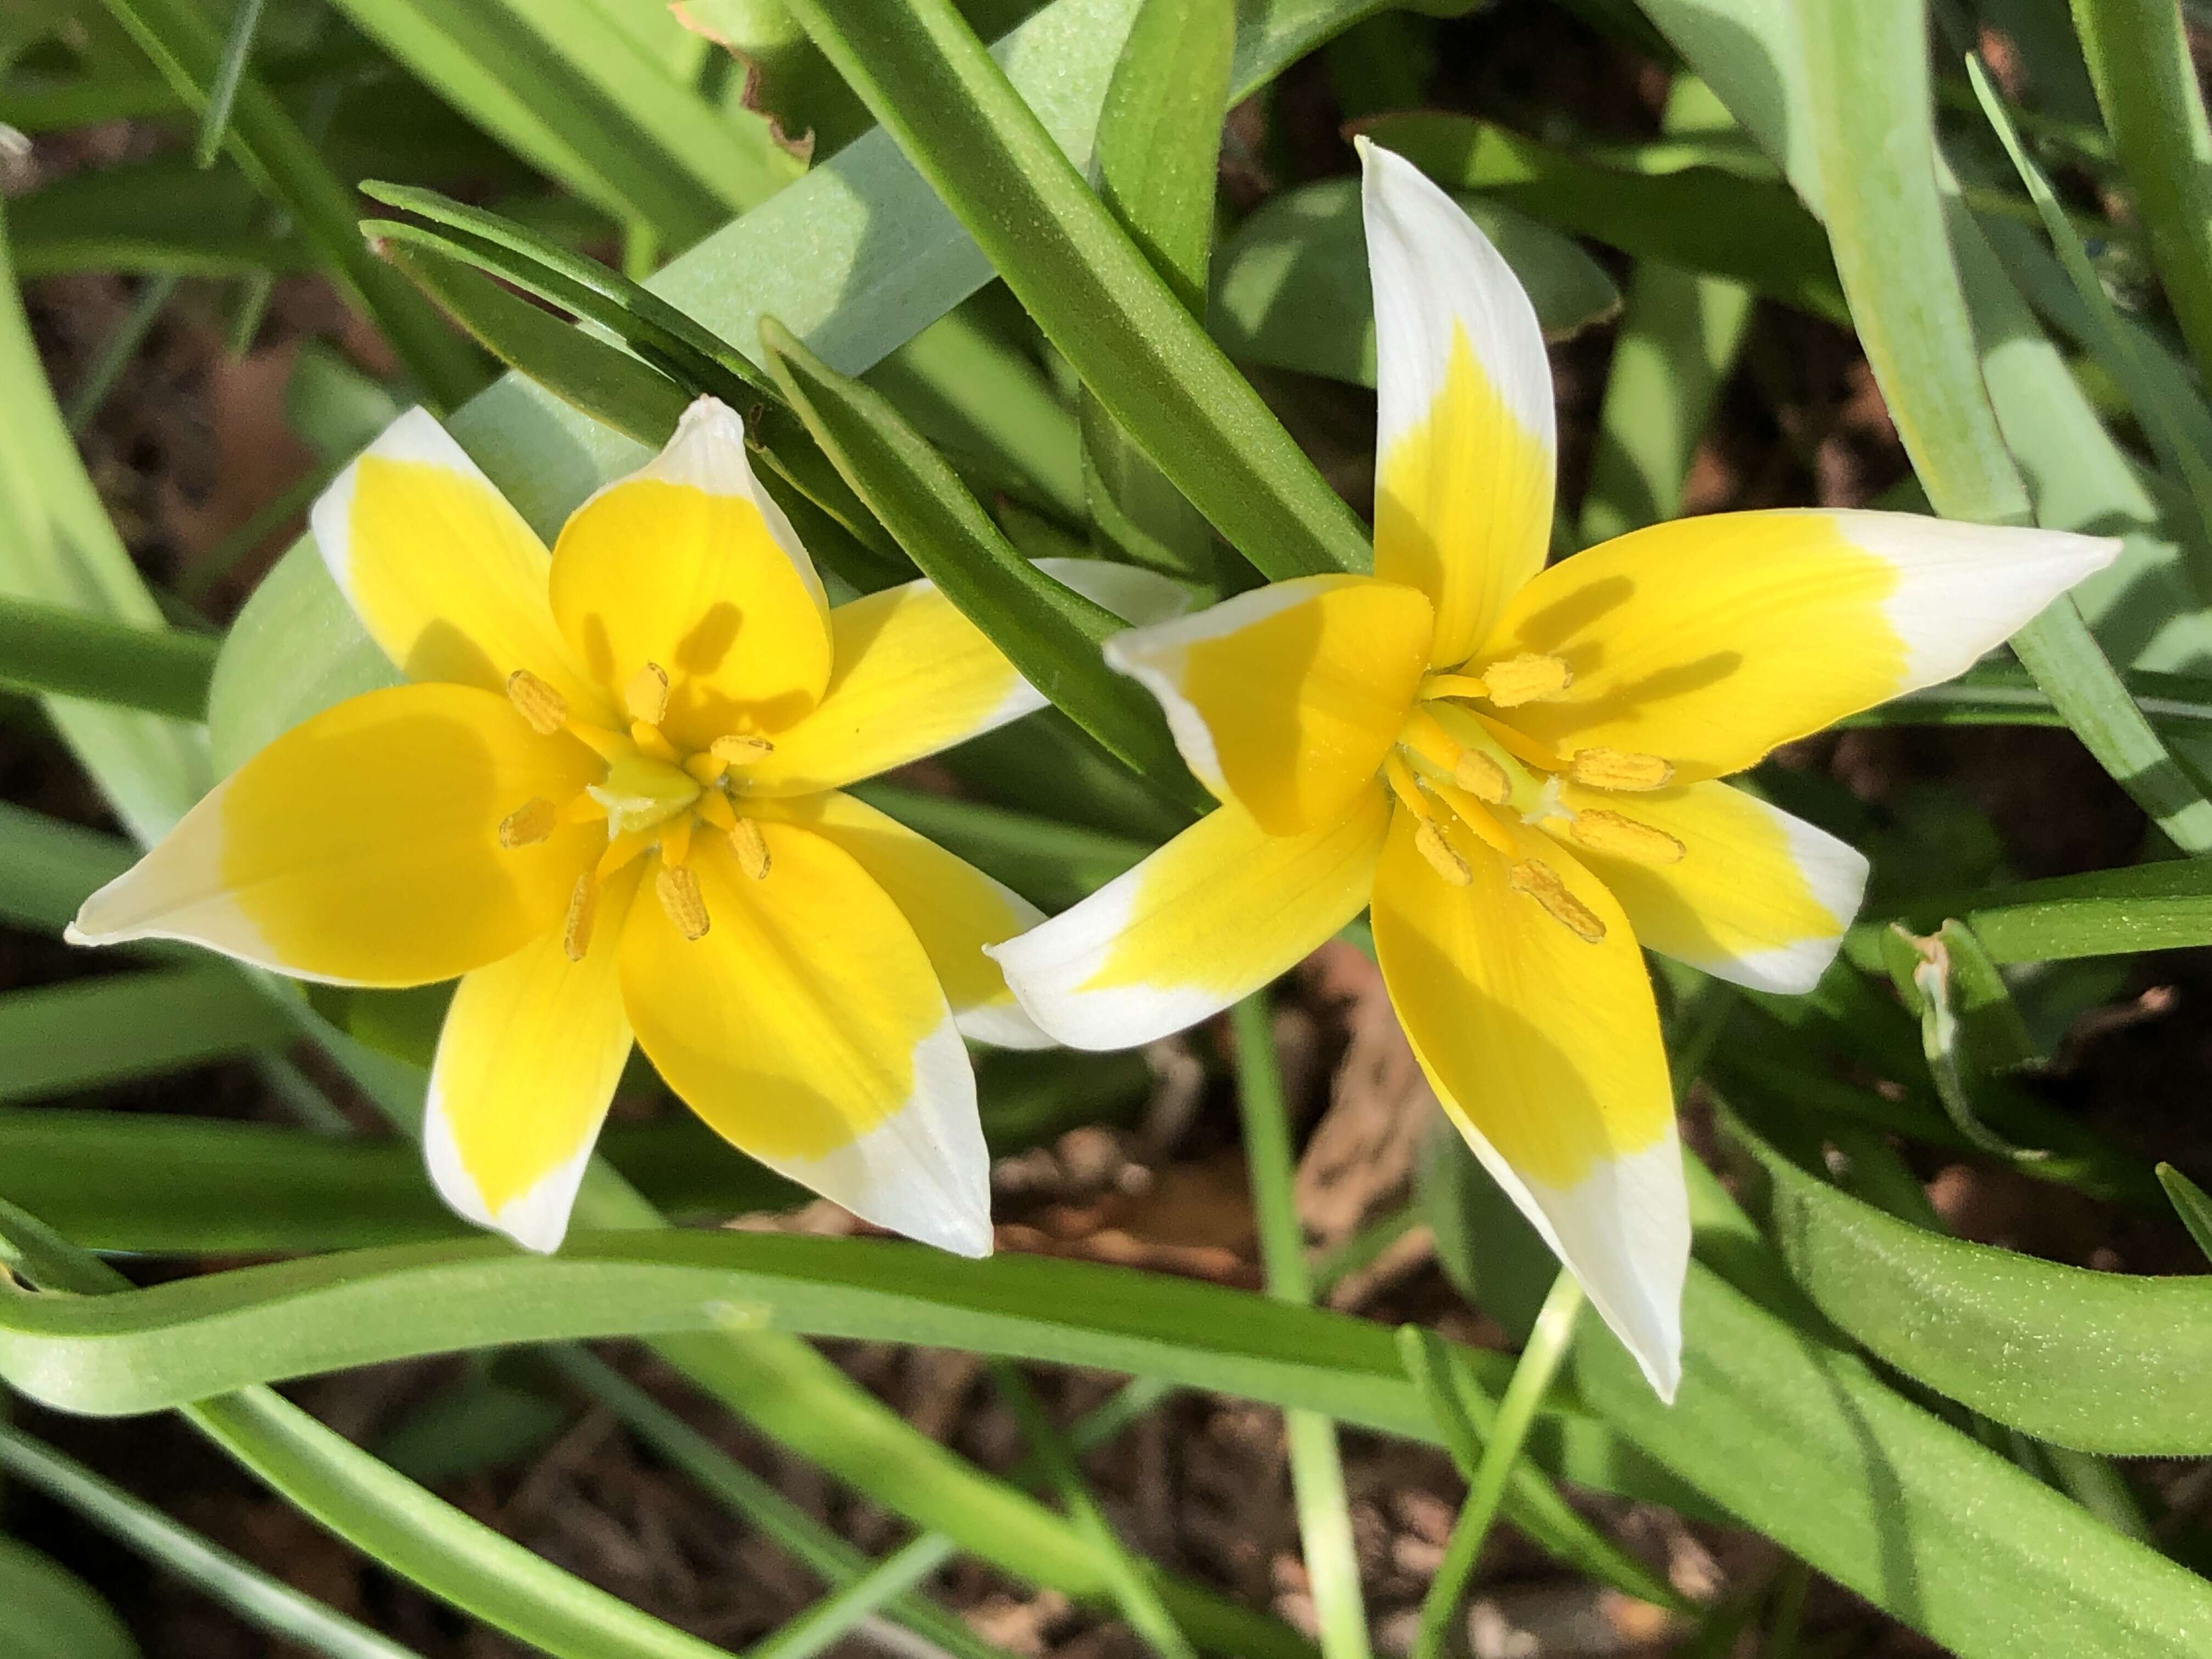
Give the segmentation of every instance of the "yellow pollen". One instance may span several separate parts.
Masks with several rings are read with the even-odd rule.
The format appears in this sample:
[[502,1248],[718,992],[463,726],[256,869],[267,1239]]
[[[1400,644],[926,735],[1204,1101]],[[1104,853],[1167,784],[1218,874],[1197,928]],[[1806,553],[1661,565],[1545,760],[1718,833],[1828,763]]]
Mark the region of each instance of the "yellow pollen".
[[1566,690],[1573,678],[1566,661],[1556,656],[1526,654],[1488,665],[1480,678],[1487,688],[1488,699],[1497,707],[1508,708],[1556,697]]
[[560,817],[550,803],[541,798],[533,798],[502,818],[498,827],[498,840],[502,848],[512,849],[539,843],[550,837]]
[[714,758],[730,766],[742,766],[754,763],[773,752],[775,745],[768,738],[757,736],[732,734],[719,738],[711,744],[709,751]]
[[771,863],[770,851],[763,832],[757,820],[743,818],[736,821],[729,833],[729,838],[741,868],[747,876],[755,880],[764,879],[769,872]]
[[1437,823],[1433,820],[1423,820],[1415,830],[1414,845],[1436,873],[1449,885],[1465,887],[1471,884],[1472,875],[1467,862],[1451,845]]
[[624,705],[634,720],[656,726],[665,714],[671,684],[665,669],[649,662],[641,666],[626,685],[623,696]]
[[689,867],[663,865],[654,876],[654,892],[665,913],[686,940],[696,941],[708,933],[710,923],[696,875]]
[[530,671],[519,669],[511,673],[506,684],[508,698],[531,727],[542,735],[551,735],[562,730],[568,720],[568,706],[562,695]]
[[1681,841],[1662,830],[1610,811],[1586,810],[1576,815],[1569,830],[1572,839],[1592,850],[1647,864],[1669,864],[1680,862],[1686,852]]
[[1574,781],[1593,787],[1629,792],[1651,791],[1665,787],[1674,776],[1674,767],[1660,757],[1601,747],[1580,750],[1572,756],[1567,770]]
[[588,873],[577,878],[564,919],[562,938],[564,952],[572,962],[581,962],[588,951],[598,906],[599,890],[596,877]]
[[1508,884],[1512,890],[1529,896],[1551,916],[1585,942],[1596,943],[1605,939],[1607,930],[1602,921],[1568,890],[1555,869],[1540,860],[1531,860],[1512,865],[1508,874]]
[[1511,782],[1504,768],[1492,757],[1478,750],[1468,749],[1460,753],[1452,770],[1455,785],[1480,800],[1491,805],[1502,805],[1511,797]]

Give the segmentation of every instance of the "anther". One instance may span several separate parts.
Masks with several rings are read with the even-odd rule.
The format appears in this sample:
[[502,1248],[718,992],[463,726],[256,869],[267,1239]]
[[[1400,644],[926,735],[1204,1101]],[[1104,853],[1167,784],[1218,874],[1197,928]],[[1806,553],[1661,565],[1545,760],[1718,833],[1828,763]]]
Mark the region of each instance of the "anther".
[[1569,763],[1569,775],[1573,781],[1593,787],[1630,792],[1651,791],[1665,787],[1674,776],[1674,766],[1659,757],[1597,746],[1576,751]]
[[1569,830],[1571,838],[1591,850],[1643,863],[1657,865],[1678,863],[1685,857],[1685,844],[1668,833],[1622,815],[1604,810],[1585,810],[1575,815]]
[[654,873],[655,895],[665,914],[687,941],[696,941],[708,932],[710,922],[696,875],[689,866],[671,866],[665,864]]
[[634,720],[651,726],[657,726],[665,714],[671,684],[666,670],[648,661],[632,678],[624,690],[624,706]]
[[710,746],[709,751],[714,758],[729,766],[740,767],[755,763],[773,752],[775,745],[767,738],[757,736],[732,734],[716,738]]
[[1456,786],[1481,801],[1492,805],[1503,805],[1511,795],[1511,782],[1504,768],[1494,757],[1478,750],[1469,749],[1461,752],[1453,768],[1453,780]]
[[1572,672],[1564,659],[1550,655],[1525,654],[1488,665],[1480,677],[1487,688],[1488,701],[1498,708],[1507,708],[1558,696],[1571,684]]
[[513,849],[543,842],[551,835],[559,820],[559,815],[550,802],[541,798],[533,798],[502,818],[497,829],[498,840],[502,848]]
[[563,924],[562,938],[564,953],[573,962],[581,962],[588,952],[599,900],[599,885],[595,878],[588,873],[579,877],[574,887]]
[[1569,890],[1556,871],[1540,860],[1530,860],[1512,865],[1508,872],[1508,885],[1514,890],[1530,896],[1547,914],[1587,943],[1602,942],[1607,932],[1602,921]]
[[757,821],[749,818],[739,818],[729,833],[729,838],[741,869],[750,878],[755,880],[765,879],[771,867],[771,854],[766,838]]
[[1414,845],[1435,872],[1449,885],[1464,888],[1471,884],[1472,875],[1468,863],[1449,843],[1437,823],[1433,820],[1425,820],[1419,824],[1414,833]]
[[518,669],[509,676],[507,684],[507,697],[528,724],[539,734],[550,735],[562,730],[568,719],[568,707],[564,697],[550,684],[528,671]]

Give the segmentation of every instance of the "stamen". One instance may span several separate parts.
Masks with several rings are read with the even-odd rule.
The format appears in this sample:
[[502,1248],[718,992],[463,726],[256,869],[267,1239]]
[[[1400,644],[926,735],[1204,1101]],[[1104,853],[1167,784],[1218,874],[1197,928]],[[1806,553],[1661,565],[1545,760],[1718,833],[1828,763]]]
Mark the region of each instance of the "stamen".
[[747,876],[756,881],[764,879],[769,872],[772,862],[769,848],[758,822],[750,818],[738,819],[731,830],[729,837],[741,868]]
[[1418,695],[1421,699],[1455,698],[1486,700],[1492,696],[1490,685],[1481,678],[1456,673],[1435,673],[1426,677],[1420,685]]
[[1597,746],[1576,751],[1568,765],[1569,774],[1574,781],[1593,787],[1630,792],[1651,791],[1665,787],[1674,776],[1674,766],[1660,757]]
[[588,951],[598,907],[599,888],[596,878],[589,873],[578,877],[566,913],[562,936],[564,952],[572,962],[582,962]]
[[638,670],[624,690],[624,705],[634,720],[656,726],[665,714],[671,683],[666,670],[649,661]]
[[678,760],[678,751],[660,732],[657,726],[642,721],[634,721],[629,728],[629,737],[640,751],[659,760],[673,763]]
[[580,792],[559,811],[559,819],[565,823],[604,822],[607,815],[605,806],[592,796],[588,788]]
[[775,745],[769,739],[759,736],[732,734],[719,738],[711,744],[709,752],[717,759],[730,766],[740,767],[755,763],[773,752]]
[[671,866],[664,864],[654,876],[655,894],[667,916],[687,941],[696,941],[708,933],[710,923],[696,872],[684,866]]
[[1508,708],[1559,696],[1572,682],[1571,670],[1563,659],[1550,655],[1526,654],[1488,665],[1480,678],[1488,689],[1488,699],[1497,707]]
[[1433,816],[1433,810],[1422,791],[1411,769],[1400,754],[1394,749],[1385,758],[1383,769],[1386,781],[1401,804],[1418,820],[1427,823]]
[[604,880],[647,851],[654,845],[656,837],[648,831],[629,831],[612,836],[593,872],[597,879]]
[[533,730],[544,736],[560,732],[568,720],[568,707],[564,697],[556,689],[527,670],[517,669],[507,678],[507,692],[512,703]]
[[1673,864],[1685,858],[1685,844],[1668,833],[1622,815],[1604,810],[1585,810],[1574,816],[1569,832],[1572,839],[1595,851],[1648,864]]
[[1469,749],[1462,751],[1453,769],[1454,784],[1481,801],[1492,805],[1504,805],[1511,796],[1511,782],[1503,766],[1491,756],[1478,750]]
[[1468,711],[1510,757],[1540,771],[1555,772],[1565,769],[1565,761],[1554,750],[1499,720],[1479,711]]
[[710,790],[702,795],[693,808],[700,817],[714,828],[726,832],[736,826],[737,818],[727,798],[718,791]]
[[559,816],[550,803],[541,798],[532,798],[505,817],[498,825],[498,840],[502,848],[514,849],[545,842],[556,826]]
[[1434,819],[1423,820],[1415,830],[1414,845],[1435,872],[1449,885],[1464,888],[1471,884],[1472,873],[1467,862],[1450,844],[1439,825]]
[[1519,848],[1508,830],[1480,800],[1451,784],[1436,786],[1438,797],[1468,829],[1500,856],[1510,861],[1518,857]]
[[1587,943],[1602,942],[1607,932],[1602,921],[1568,890],[1555,869],[1540,860],[1529,860],[1511,866],[1507,880],[1511,890],[1530,896],[1547,914]]
[[688,860],[692,832],[692,819],[687,815],[672,819],[663,827],[659,843],[660,855],[665,864],[672,866],[684,865]]
[[611,765],[633,752],[634,745],[625,734],[586,722],[572,721],[566,726],[570,734],[584,743]]

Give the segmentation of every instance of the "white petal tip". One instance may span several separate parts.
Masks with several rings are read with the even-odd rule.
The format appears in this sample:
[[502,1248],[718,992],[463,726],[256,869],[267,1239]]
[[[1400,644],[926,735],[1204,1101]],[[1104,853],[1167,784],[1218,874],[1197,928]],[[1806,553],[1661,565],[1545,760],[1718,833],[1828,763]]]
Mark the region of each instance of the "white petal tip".
[[736,411],[714,397],[702,395],[685,408],[676,429],[660,453],[637,475],[667,483],[692,487],[711,495],[754,497],[756,492],[746,448],[744,422]]
[[95,947],[107,942],[105,939],[86,932],[80,926],[79,920],[72,920],[64,929],[62,936],[64,942],[76,946]]

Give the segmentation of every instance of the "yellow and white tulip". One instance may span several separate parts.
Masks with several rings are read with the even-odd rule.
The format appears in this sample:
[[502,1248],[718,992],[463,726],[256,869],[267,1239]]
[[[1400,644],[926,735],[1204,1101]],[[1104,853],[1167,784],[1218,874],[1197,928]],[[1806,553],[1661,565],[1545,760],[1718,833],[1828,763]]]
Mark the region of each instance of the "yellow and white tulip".
[[[841,789],[1042,706],[1004,656],[929,583],[919,580],[832,609],[805,550],[751,472],[738,416],[702,398],[649,465],[592,495],[568,520],[551,553],[434,419],[405,415],[340,476],[312,514],[319,551],[367,629],[411,683],[342,702],[279,737],[209,795],[133,868],[86,902],[70,933],[78,944],[181,939],[301,979],[393,988],[460,977],[434,1060],[424,1147],[438,1190],[462,1214],[541,1251],[558,1246],[590,1152],[634,1040],[691,1108],[737,1146],[873,1222],[969,1256],[990,1249],[987,1158],[963,1035],[1007,1046],[1043,1045],[982,949],[1042,920],[1015,894]],[[1127,574],[1115,572],[1101,596],[1128,599]]]
[[1374,574],[1289,580],[1109,641],[1108,659],[1158,696],[1185,760],[1222,805],[1146,861],[1066,914],[993,950],[1020,1003],[1050,1036],[1085,1048],[1129,1047],[1190,1024],[1262,986],[1370,905],[1378,961],[1416,1056],[1467,1142],[1572,1271],[1663,1397],[1677,1386],[1689,1227],[1666,1061],[1642,945],[1765,991],[1807,991],[1831,962],[1863,894],[1865,860],[1833,837],[1718,781],[1847,714],[1960,672],[2118,551],[2115,541],[1864,511],[1758,511],[1680,521],[1632,533],[1546,568],[1557,463],[1550,369],[1534,309],[1507,264],[1459,208],[1401,158],[1364,144],[1364,209],[1378,336],[1379,425]]

